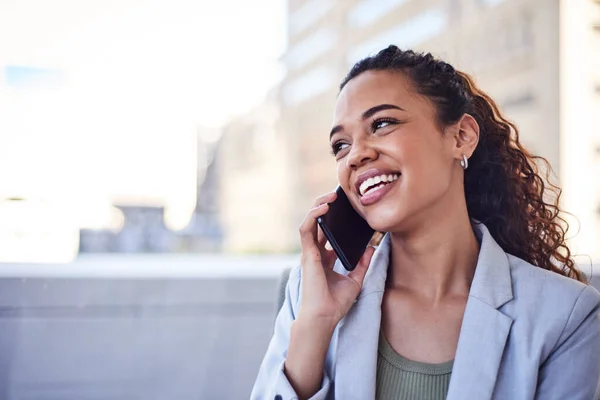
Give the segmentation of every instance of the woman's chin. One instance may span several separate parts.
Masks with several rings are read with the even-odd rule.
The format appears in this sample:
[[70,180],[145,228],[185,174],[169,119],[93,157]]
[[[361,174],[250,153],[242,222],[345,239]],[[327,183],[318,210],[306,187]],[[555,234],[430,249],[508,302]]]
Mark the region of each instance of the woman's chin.
[[394,231],[400,225],[402,225],[402,218],[394,217],[396,218],[390,218],[390,216],[380,215],[375,216],[368,216],[367,221],[371,227],[376,231],[381,232],[387,232]]

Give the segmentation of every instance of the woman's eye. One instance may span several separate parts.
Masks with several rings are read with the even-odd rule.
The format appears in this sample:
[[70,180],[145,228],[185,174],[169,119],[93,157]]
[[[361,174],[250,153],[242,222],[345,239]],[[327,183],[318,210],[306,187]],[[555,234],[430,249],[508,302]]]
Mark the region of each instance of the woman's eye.
[[372,131],[374,132],[378,130],[379,129],[381,129],[393,124],[396,121],[389,119],[378,119],[380,120],[375,120],[372,124]]
[[343,150],[347,147],[350,146],[346,143],[336,143],[332,145],[332,153],[334,156],[338,154],[339,152]]

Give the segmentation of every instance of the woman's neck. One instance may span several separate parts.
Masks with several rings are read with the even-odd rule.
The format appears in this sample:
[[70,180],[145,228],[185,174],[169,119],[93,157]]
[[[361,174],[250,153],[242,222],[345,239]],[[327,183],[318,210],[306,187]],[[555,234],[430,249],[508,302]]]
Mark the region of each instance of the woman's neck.
[[479,245],[472,228],[466,209],[453,214],[446,211],[436,216],[426,223],[419,224],[422,228],[409,232],[391,233],[391,256],[387,282],[388,288],[404,290],[416,294],[434,304],[445,298],[457,296],[467,297],[474,274],[479,252]]

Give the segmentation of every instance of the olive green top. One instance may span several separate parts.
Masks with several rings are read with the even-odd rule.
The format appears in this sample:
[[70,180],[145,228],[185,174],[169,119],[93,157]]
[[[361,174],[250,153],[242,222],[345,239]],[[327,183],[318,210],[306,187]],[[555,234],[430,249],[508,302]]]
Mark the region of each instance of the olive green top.
[[397,353],[390,345],[383,334],[380,334],[377,369],[376,390],[376,399],[381,400],[393,399],[398,400],[441,400],[446,399],[453,366],[453,360],[439,364],[431,364],[413,361],[406,358]]

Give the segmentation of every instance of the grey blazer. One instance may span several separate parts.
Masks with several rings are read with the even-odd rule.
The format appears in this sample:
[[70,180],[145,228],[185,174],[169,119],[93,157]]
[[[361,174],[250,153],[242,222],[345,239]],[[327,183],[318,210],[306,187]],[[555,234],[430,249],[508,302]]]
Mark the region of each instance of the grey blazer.
[[[483,224],[474,224],[474,230],[481,244],[479,256],[462,323],[447,400],[523,399],[594,400],[600,399],[600,294],[592,287],[532,265],[503,251]],[[322,386],[312,399],[375,399],[377,354],[382,302],[390,251],[390,238],[386,235],[374,255],[360,295],[348,314],[338,325],[333,335],[325,362]],[[290,327],[299,309],[301,270],[299,266],[291,271],[284,304],[277,317],[274,333],[261,366],[250,399],[289,400],[298,398],[283,371],[290,337]],[[336,262],[335,270],[345,274],[344,268]]]

